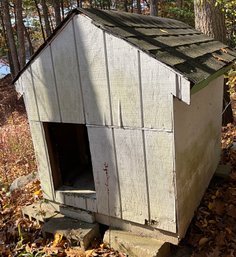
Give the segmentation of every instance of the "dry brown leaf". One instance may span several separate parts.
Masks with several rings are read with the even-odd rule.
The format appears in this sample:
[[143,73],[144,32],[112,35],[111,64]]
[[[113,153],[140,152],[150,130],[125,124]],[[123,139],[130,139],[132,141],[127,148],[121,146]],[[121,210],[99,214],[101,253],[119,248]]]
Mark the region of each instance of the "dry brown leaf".
[[94,251],[94,249],[90,249],[92,250],[86,250],[85,253],[86,257],[88,257],[92,256],[92,255]]
[[213,207],[214,212],[218,215],[222,215],[225,211],[225,203],[223,201],[219,200],[215,200],[214,205],[214,209]]
[[218,246],[224,246],[225,244],[225,233],[222,231],[220,231],[216,236],[216,237],[215,241]]
[[227,214],[232,217],[236,219],[236,207],[232,205],[230,205],[227,211]]
[[86,255],[85,251],[84,251],[80,248],[69,248],[65,250],[66,256],[71,257],[86,257]]
[[199,246],[201,246],[208,242],[209,240],[210,239],[206,237],[202,237],[199,241],[198,245],[199,243]]
[[64,235],[60,233],[56,233],[54,236],[53,246],[55,247],[59,245],[62,240],[63,236]]

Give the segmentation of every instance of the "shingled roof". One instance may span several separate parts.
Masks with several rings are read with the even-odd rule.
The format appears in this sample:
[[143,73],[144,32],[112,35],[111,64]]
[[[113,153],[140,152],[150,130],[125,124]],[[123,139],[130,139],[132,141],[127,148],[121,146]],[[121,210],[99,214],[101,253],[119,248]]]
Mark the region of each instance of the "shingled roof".
[[92,19],[94,24],[106,31],[119,37],[134,45],[151,55],[158,60],[168,65],[187,77],[192,82],[196,84],[200,82],[231,63],[236,59],[236,53],[224,44],[209,37],[194,29],[190,26],[182,22],[172,19],[149,16],[128,13],[116,11],[104,11],[96,9],[91,9],[87,10],[79,10]]
[[[236,53],[226,45],[209,37],[194,29],[190,26],[182,22],[172,19],[149,16],[116,11],[111,11],[95,9],[83,9],[79,8],[72,11],[60,27],[75,14],[82,13],[92,19],[92,23],[111,34],[123,39],[129,43],[144,51],[156,59],[174,69],[185,76],[193,85],[201,82],[228,66],[234,62],[236,58]],[[58,28],[48,40],[48,41],[55,36],[60,28]],[[48,43],[46,42],[41,49]]]

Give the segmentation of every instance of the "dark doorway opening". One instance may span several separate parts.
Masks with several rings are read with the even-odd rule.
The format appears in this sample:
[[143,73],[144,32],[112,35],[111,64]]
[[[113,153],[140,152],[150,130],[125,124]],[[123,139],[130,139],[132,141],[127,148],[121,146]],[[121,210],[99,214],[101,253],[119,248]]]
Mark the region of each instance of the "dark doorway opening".
[[44,122],[43,124],[49,155],[53,180],[55,189],[60,189],[82,190],[95,190],[93,176],[91,159],[88,136],[87,129],[86,125],[80,124],[58,123],[54,123]]

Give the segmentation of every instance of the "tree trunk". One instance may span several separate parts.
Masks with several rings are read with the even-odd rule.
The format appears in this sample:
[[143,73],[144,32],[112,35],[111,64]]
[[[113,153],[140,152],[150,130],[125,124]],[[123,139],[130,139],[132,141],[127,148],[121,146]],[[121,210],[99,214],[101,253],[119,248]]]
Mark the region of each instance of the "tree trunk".
[[128,0],[124,0],[124,8],[125,12],[128,12]]
[[150,15],[153,16],[157,16],[158,14],[158,0],[150,0]]
[[28,42],[28,47],[27,45],[29,52],[29,53],[31,57],[34,53],[34,50],[30,36],[30,34],[27,28],[24,26],[25,32],[26,37]]
[[3,10],[3,19],[7,37],[7,41],[9,46],[9,50],[11,53],[12,60],[13,66],[13,76],[14,76],[19,72],[20,68],[18,58],[17,51],[14,39],[14,36],[11,24],[11,19],[9,11],[9,4],[8,0],[2,0]]
[[43,13],[44,20],[46,33],[46,34],[48,38],[51,34],[51,29],[49,21],[48,10],[48,8],[45,0],[41,0],[42,9]]
[[40,24],[42,35],[44,42],[46,40],[43,26],[42,21],[41,12],[40,14],[40,9],[39,9],[37,0],[34,0],[36,8],[38,13]]
[[[226,30],[224,16],[220,6],[215,6],[215,0],[194,0],[195,22],[195,28],[205,34],[214,38],[215,39],[220,41],[224,43],[226,42]],[[223,112],[223,116],[222,119],[223,125],[233,121],[233,115],[231,106],[230,101],[230,96],[228,91],[228,87],[225,82],[224,87]]]
[[22,0],[16,0],[16,15],[17,21],[16,19],[17,28],[18,46],[18,54],[20,66],[21,69],[25,66],[26,62],[25,42],[25,38],[24,31],[25,31],[24,26],[22,12],[23,11],[22,6]]
[[61,8],[62,16],[63,20],[65,18],[64,13],[64,0],[61,0],[61,4],[60,2]]
[[141,14],[141,7],[140,0],[137,0],[137,13],[140,14]]
[[195,22],[195,28],[205,34],[215,39],[224,43],[226,42],[226,30],[224,16],[220,6],[215,6],[215,0],[194,0]]
[[77,0],[77,6],[81,8],[82,8],[82,0]]
[[[2,5],[0,5],[0,17],[3,35],[5,43],[5,47],[8,49],[9,49],[9,45],[8,42],[5,28],[3,18],[3,14],[1,10],[2,10]],[[11,74],[14,74],[14,66],[12,61],[11,52],[9,51],[7,51],[7,55],[8,61],[10,68]]]
[[53,4],[55,15],[56,26],[57,26],[61,23],[61,19],[60,6],[60,1],[56,0],[53,0]]

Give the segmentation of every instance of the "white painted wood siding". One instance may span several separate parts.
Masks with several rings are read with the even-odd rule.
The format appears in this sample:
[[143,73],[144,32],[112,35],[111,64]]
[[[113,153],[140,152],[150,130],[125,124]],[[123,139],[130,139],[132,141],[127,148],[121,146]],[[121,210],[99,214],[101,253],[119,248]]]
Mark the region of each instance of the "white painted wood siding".
[[[119,183],[119,179],[117,175],[117,171],[115,155],[115,149],[113,137],[113,133],[112,129],[103,127],[88,127],[88,134],[89,138],[93,169],[94,179],[96,192],[97,204],[97,209],[98,213],[121,218],[120,193]],[[106,172],[106,165],[107,167],[107,175]]]
[[104,48],[103,31],[95,26],[91,24],[91,20],[81,15],[79,15],[74,18],[74,23],[78,56],[79,67],[83,94],[86,122],[87,124],[104,125],[111,125],[110,108],[108,89],[107,79],[106,72],[106,66]]
[[35,98],[34,87],[33,83],[32,82],[31,69],[30,65],[20,77],[17,82],[16,88],[17,92],[23,95],[25,105],[27,113],[28,119],[30,120],[39,121],[39,117],[37,103]]
[[172,122],[173,112],[173,106],[172,102],[173,96],[171,93],[171,90],[175,81],[176,74],[164,66],[159,64],[156,60],[144,53],[140,53],[140,66],[141,78],[143,102],[143,113],[144,127],[149,128],[154,128],[162,130],[167,130],[172,131],[173,121]]
[[176,210],[175,199],[174,166],[174,155],[173,134],[167,132],[149,131],[145,131],[145,143],[147,168],[148,184],[149,191],[150,213],[150,219],[153,226],[164,230],[176,233]]
[[56,83],[58,94],[60,108],[61,114],[62,122],[69,123],[85,123],[84,119],[83,106],[80,81],[78,69],[77,56],[74,34],[73,23],[71,20],[63,29],[51,44],[53,62],[55,73]]
[[31,66],[32,70],[33,81],[35,88],[36,99],[38,104],[40,120],[47,122],[59,122],[61,121],[59,104],[58,101],[57,91],[54,76],[54,72],[51,55],[50,45],[44,49],[40,54],[33,62]]
[[52,179],[50,166],[49,162],[49,158],[45,141],[45,138],[43,128],[41,122],[31,121],[30,124],[30,128],[34,146],[36,157],[38,169],[38,172],[41,183],[41,187],[43,191],[43,194],[45,198],[50,200],[54,200],[54,191]]
[[198,205],[219,162],[221,149],[220,146],[221,124],[222,101],[223,89],[223,76],[211,82],[209,85],[198,92],[192,95],[190,107],[174,98],[175,147],[176,163],[177,210],[177,217],[178,233],[181,238],[184,235],[189,224]]
[[145,170],[145,164],[143,146],[142,131],[138,130],[117,129],[114,131],[115,133],[116,151],[117,157],[118,173],[121,191],[122,217],[124,220],[128,220],[139,223],[143,224],[149,220],[147,188]]
[[142,127],[141,118],[140,88],[139,81],[139,68],[138,53],[137,48],[133,47],[123,40],[106,33],[106,44],[108,72],[110,85],[111,97],[111,102],[113,118],[113,125],[121,127]]
[[27,112],[28,119],[34,121],[39,121],[38,107],[37,104],[35,94],[34,87],[32,79],[31,66],[29,66],[22,75],[19,80],[22,83],[23,93],[24,91],[23,96]]

